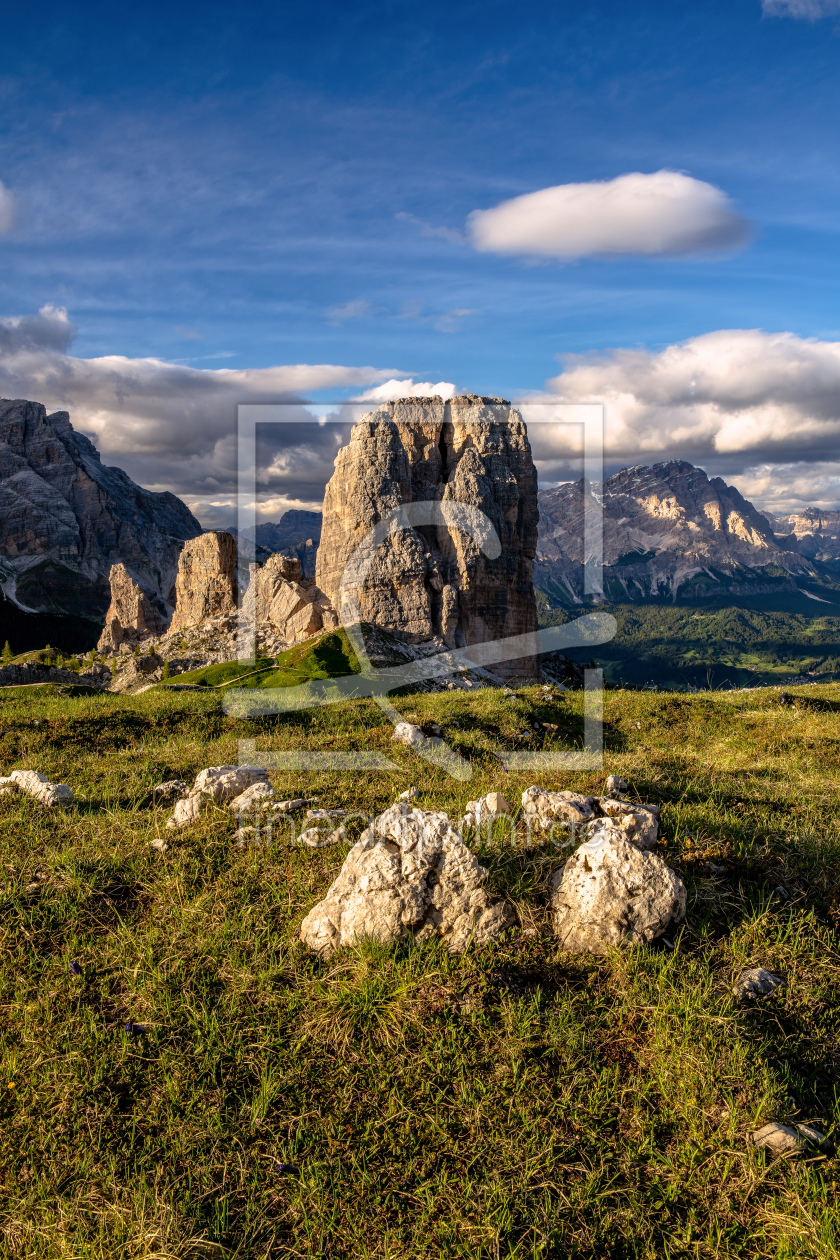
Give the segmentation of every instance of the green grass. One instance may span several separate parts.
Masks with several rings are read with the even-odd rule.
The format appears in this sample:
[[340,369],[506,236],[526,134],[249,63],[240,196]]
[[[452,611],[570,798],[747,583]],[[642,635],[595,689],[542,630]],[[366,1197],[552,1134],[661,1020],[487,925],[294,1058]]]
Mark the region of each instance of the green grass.
[[320,637],[315,643],[305,642],[283,653],[278,658],[259,658],[255,660],[231,662],[205,667],[174,676],[160,685],[167,686],[190,683],[211,687],[222,687],[226,690],[234,687],[265,688],[292,686],[314,680],[340,676],[361,671],[344,629]]
[[[495,787],[514,799],[536,776],[505,773],[495,757],[533,717],[559,725],[543,747],[580,747],[583,696],[569,692],[549,704],[536,689],[402,697],[399,710],[420,724],[435,721],[473,767],[473,781],[459,784],[391,740],[391,726],[370,700],[269,719],[237,720],[223,712],[224,691],[69,697],[46,688],[0,691],[0,769],[37,768],[77,789],[76,805],[46,813],[27,797],[0,797],[0,1255],[19,1257],[339,1257],[492,1259],[496,1257],[831,1257],[840,1254],[836,1161],[831,1157],[776,1163],[748,1146],[746,1134],[766,1119],[811,1120],[825,1132],[837,1129],[840,1011],[840,685],[791,689],[798,703],[782,707],[776,691],[685,696],[616,691],[605,694],[606,767],[630,780],[635,798],[662,804],[663,852],[688,885],[688,917],[672,952],[659,945],[606,959],[569,957],[557,948],[546,912],[547,880],[562,858],[498,835],[481,850],[494,887],[517,903],[522,925],[491,946],[452,958],[438,947],[358,947],[321,963],[295,940],[299,922],[336,876],[347,848],[313,851],[284,847],[238,850],[231,816],[214,808],[193,829],[164,833],[168,808],[151,804],[154,783],[236,760],[239,739],[255,739],[258,749],[378,749],[400,765],[400,772],[365,775],[284,773],[273,776],[283,796],[319,794],[322,805],[380,810],[413,783],[423,805],[459,814],[468,798]],[[785,972],[789,987],[760,1005],[741,1009],[730,994],[733,978],[748,963]],[[537,775],[546,786],[599,791],[602,773]],[[146,1025],[143,1036],[124,1033],[127,1020]],[[165,834],[170,847],[160,854],[148,842]]]

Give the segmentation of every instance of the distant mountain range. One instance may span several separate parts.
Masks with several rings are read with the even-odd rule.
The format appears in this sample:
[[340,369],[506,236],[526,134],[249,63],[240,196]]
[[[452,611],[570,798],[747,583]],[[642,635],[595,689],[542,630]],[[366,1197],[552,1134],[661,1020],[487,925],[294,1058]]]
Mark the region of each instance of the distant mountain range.
[[534,576],[535,586],[566,606],[583,602],[585,568],[593,564],[596,555],[584,552],[584,516],[591,511],[603,520],[603,565],[600,596],[613,604],[663,598],[671,601],[734,598],[798,589],[820,578],[820,568],[840,574],[840,514],[810,510],[779,522],[758,511],[735,488],[682,460],[648,466],[627,467],[602,483],[573,482],[539,492],[539,539]]
[[[314,577],[317,548],[321,537],[322,512],[291,509],[282,515],[279,523],[266,522],[244,532],[239,544],[241,552],[261,563],[271,554],[281,552],[285,555],[295,556],[300,560],[302,577]],[[236,526],[226,531],[238,538]],[[255,543],[256,547],[248,548],[247,542]]]
[[121,469],[104,467],[93,442],[73,429],[66,411],[48,415],[43,404],[24,400],[0,400],[0,583],[7,612],[17,619],[35,614],[68,617],[101,626],[110,598],[108,577],[112,564],[121,562],[162,609],[170,605],[182,542],[203,533],[202,527],[183,502],[171,493],[153,493],[138,486]]

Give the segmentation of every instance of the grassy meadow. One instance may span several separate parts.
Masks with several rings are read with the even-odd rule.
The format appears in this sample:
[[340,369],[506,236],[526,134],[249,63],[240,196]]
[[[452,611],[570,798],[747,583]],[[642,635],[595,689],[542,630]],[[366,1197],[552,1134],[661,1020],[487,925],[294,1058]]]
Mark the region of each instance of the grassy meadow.
[[[840,1255],[837,1160],[816,1153],[781,1162],[749,1146],[747,1134],[767,1120],[806,1121],[840,1137],[840,795],[840,684],[790,688],[790,704],[775,690],[684,695],[610,690],[604,698],[606,756],[603,773],[507,774],[497,758],[534,719],[558,726],[530,747],[573,748],[582,744],[582,694],[564,692],[548,703],[539,689],[401,696],[396,703],[408,719],[435,723],[474,769],[471,782],[458,783],[391,740],[392,726],[370,700],[276,718],[237,720],[223,712],[224,690],[89,695],[47,686],[0,690],[0,772],[33,767],[76,789],[75,805],[45,812],[29,797],[0,797],[0,1256],[80,1258],[317,1257],[388,1260],[578,1257],[830,1257]],[[322,806],[378,811],[413,784],[421,806],[459,814],[467,800],[495,787],[514,802],[531,782],[598,793],[610,771],[630,781],[633,798],[662,805],[662,853],[688,883],[688,920],[668,941],[602,960],[559,951],[546,914],[549,877],[563,857],[504,834],[477,840],[494,888],[517,903],[521,924],[491,946],[452,958],[440,948],[359,946],[321,962],[296,941],[297,925],[335,877],[347,850],[288,848],[278,828],[272,848],[236,848],[231,814],[213,808],[192,829],[164,832],[169,807],[152,803],[152,785],[237,759],[238,740],[254,739],[258,749],[379,750],[400,766],[399,773],[271,775],[282,796],[317,795]],[[749,964],[784,973],[788,986],[759,1004],[741,1006],[731,997],[733,980]]]

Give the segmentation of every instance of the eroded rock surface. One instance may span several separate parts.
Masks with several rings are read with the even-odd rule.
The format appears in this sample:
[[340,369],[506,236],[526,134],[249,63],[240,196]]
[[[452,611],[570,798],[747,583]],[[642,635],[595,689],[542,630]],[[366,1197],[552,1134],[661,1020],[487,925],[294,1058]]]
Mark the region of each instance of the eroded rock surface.
[[235,612],[237,608],[236,567],[237,560],[236,545],[232,536],[224,531],[203,534],[185,544],[179,559],[175,596],[175,611],[170,628],[172,633],[220,615]]
[[445,813],[425,812],[399,800],[375,820],[351,849],[338,876],[322,901],[306,916],[301,926],[301,940],[324,956],[340,947],[368,937],[386,943],[398,941],[413,932],[420,941],[434,935],[442,937],[452,952],[463,952],[471,942],[481,945],[501,933],[513,920],[513,909],[506,903],[492,898],[482,886],[487,874],[457,834]]
[[[414,644],[438,637],[450,648],[535,632],[537,623],[532,577],[537,534],[536,474],[524,422],[505,400],[467,395],[445,403],[440,397],[403,399],[383,405],[354,425],[349,444],[338,453],[335,473],[326,489],[322,534],[316,569],[318,585],[339,612],[340,588],[347,564],[375,525],[400,505],[429,501],[469,505],[491,520],[501,544],[501,554],[490,560],[476,541],[461,529],[442,524],[412,526],[404,519],[381,544],[358,594],[362,620],[381,626]],[[533,663],[513,662],[493,666],[502,675],[537,672]]]
[[109,576],[111,600],[105,619],[105,627],[97,645],[97,651],[109,653],[118,651],[124,643],[132,648],[142,640],[163,632],[168,619],[164,611],[153,604],[145,590],[130,574],[124,564],[120,563],[111,567]]
[[678,875],[656,854],[641,850],[610,829],[599,831],[573,853],[554,879],[555,887],[551,905],[555,932],[565,950],[603,955],[615,948],[650,942],[662,933],[670,923],[682,921],[686,914],[686,890]]
[[121,469],[103,466],[93,442],[72,427],[68,413],[61,411],[48,415],[43,404],[24,400],[0,400],[0,578],[7,597],[23,608],[37,612],[60,613],[97,620],[107,611],[109,596],[108,575],[113,564],[123,563],[148,593],[165,605],[171,598],[181,541],[201,534],[200,524],[174,494],[149,492],[136,484]]

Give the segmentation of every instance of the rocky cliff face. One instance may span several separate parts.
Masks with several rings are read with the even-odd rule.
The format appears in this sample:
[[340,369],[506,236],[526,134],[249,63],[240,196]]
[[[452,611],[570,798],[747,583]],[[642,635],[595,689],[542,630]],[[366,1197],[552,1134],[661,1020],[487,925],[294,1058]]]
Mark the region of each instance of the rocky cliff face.
[[193,539],[186,543],[180,555],[175,586],[175,609],[170,628],[172,633],[219,615],[235,613],[237,608],[236,566],[237,562],[236,544],[232,536],[225,532],[212,532]]
[[316,569],[317,583],[337,609],[344,569],[367,535],[393,508],[422,502],[469,505],[489,517],[501,541],[501,555],[490,560],[467,533],[446,524],[396,526],[379,548],[359,596],[362,619],[383,627],[404,640],[417,643],[439,636],[450,646],[460,646],[535,631],[536,613],[532,576],[538,521],[536,475],[524,422],[506,401],[469,395],[446,402],[436,398],[396,400],[363,417],[354,427],[349,445],[340,451],[325,495],[323,524]]
[[589,509],[603,512],[603,594],[608,600],[623,601],[661,596],[705,598],[725,593],[742,594],[775,588],[786,580],[793,587],[793,575],[812,576],[813,570],[806,557],[780,547],[767,518],[730,486],[682,460],[624,469],[601,484],[578,481],[540,492],[540,533],[535,570],[535,584],[563,602],[580,602],[583,595],[584,563],[593,559],[584,552],[584,515]]
[[152,635],[162,633],[165,627],[165,619],[161,613],[151,602],[139,583],[134,581],[123,564],[112,566],[110,577],[111,601],[106,614],[105,627],[97,645],[97,651],[110,653],[119,651],[122,645],[133,647],[142,640]]
[[767,516],[778,541],[785,549],[789,548],[810,560],[820,561],[836,572],[840,571],[840,511],[826,511],[815,508],[808,508],[799,513],[783,517]]
[[0,582],[7,598],[28,611],[83,617],[101,623],[109,603],[109,573],[113,564],[121,563],[161,611],[171,602],[179,552],[184,541],[201,533],[201,525],[173,494],[144,491],[119,469],[104,467],[91,441],[73,429],[66,411],[48,415],[42,404],[21,400],[0,400]]

